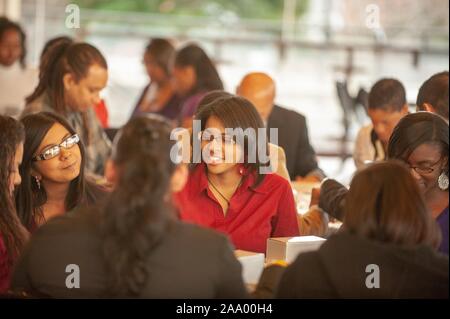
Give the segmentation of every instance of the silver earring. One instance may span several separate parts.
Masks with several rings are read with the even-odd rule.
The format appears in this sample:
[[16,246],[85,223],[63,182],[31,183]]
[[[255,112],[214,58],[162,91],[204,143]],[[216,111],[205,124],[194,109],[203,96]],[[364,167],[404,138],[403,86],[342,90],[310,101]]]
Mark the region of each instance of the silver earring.
[[42,188],[41,187],[40,181],[37,176],[34,176],[36,184],[37,184],[38,189]]
[[447,175],[446,175],[443,171],[438,178],[438,185],[441,190],[447,190],[449,186],[449,179]]

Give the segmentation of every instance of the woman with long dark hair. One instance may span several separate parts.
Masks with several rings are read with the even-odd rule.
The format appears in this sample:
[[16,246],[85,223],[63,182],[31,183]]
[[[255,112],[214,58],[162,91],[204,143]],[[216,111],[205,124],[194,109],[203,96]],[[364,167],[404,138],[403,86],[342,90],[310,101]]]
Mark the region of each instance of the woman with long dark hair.
[[[263,159],[268,153],[268,145],[263,123],[256,109],[248,100],[224,92],[216,91],[205,96],[198,108],[194,118],[200,125],[198,135],[193,137],[200,145],[200,149],[194,151],[194,165],[185,188],[177,196],[181,219],[214,229],[229,235],[236,248],[256,252],[265,252],[267,239],[271,237],[287,237],[299,235],[296,209],[292,190],[288,181],[282,177],[271,173],[269,158]],[[194,131],[198,123],[194,123]],[[195,155],[201,155],[200,159]]]
[[[122,297],[147,298],[240,298],[246,295],[242,280],[240,263],[235,259],[231,246],[225,237],[208,230],[179,222],[171,204],[172,193],[178,191],[183,187],[187,177],[187,166],[173,162],[170,155],[177,146],[170,138],[171,126],[165,121],[154,115],[150,118],[145,116],[132,119],[121,129],[115,139],[111,160],[107,166],[107,176],[114,186],[114,190],[103,205],[93,208],[81,208],[72,214],[56,218],[39,229],[17,267],[12,286],[16,288],[31,289],[53,297]],[[69,288],[77,284],[76,280],[67,287],[65,270],[68,264],[76,265],[81,275],[81,281],[75,290]]]
[[63,118],[53,113],[42,112],[25,116],[21,121],[25,128],[25,139],[23,160],[19,170],[23,180],[16,193],[16,203],[18,214],[26,228],[32,231],[52,217],[60,215],[82,204],[92,204],[104,195],[104,188],[95,185],[93,181],[87,181],[85,175],[85,154],[84,147],[77,133]]
[[8,289],[12,267],[16,261],[28,237],[28,233],[22,225],[16,213],[14,201],[14,188],[20,184],[21,180],[19,171],[19,167],[22,161],[23,151],[23,144],[25,136],[23,126],[17,121],[12,118],[0,115],[0,293],[4,293]]
[[439,249],[442,253],[449,254],[449,143],[449,127],[444,118],[436,114],[429,112],[419,112],[405,116],[398,124],[391,135],[388,148],[388,158],[401,160],[407,164],[414,179],[418,184],[428,209],[440,227],[443,239]]
[[75,130],[86,147],[86,167],[89,172],[103,175],[104,165],[110,153],[110,143],[96,116],[93,106],[100,102],[100,91],[106,86],[108,77],[107,64],[105,59],[98,49],[87,43],[73,43],[69,41],[59,41],[50,47],[42,57],[38,84],[34,92],[26,98],[27,105],[22,115],[44,111],[55,113],[65,118]]
[[[449,255],[449,192],[448,188],[449,182],[448,176],[449,172],[448,154],[449,148],[449,126],[444,118],[430,112],[419,112],[417,113],[409,114],[402,118],[394,130],[390,138],[387,153],[388,158],[401,160],[410,166],[410,171],[418,185],[424,197],[426,205],[440,227],[443,236],[439,251]],[[346,198],[347,191],[344,186],[333,180],[329,180],[322,183],[319,205],[325,211],[338,219],[343,220],[345,213],[343,209]]]
[[448,298],[448,257],[436,252],[441,237],[437,226],[428,210],[418,186],[405,165],[399,161],[387,161],[373,164],[355,175],[346,198],[344,223],[340,231],[328,239],[317,251],[300,254],[294,263],[288,267],[280,282],[277,295],[280,298]]
[[184,127],[191,127],[191,120],[202,98],[209,92],[216,90],[223,90],[223,84],[221,79],[214,64],[202,48],[195,44],[189,44],[177,51],[174,61],[173,74],[176,89],[178,93],[183,99],[182,106],[180,112],[180,119]]

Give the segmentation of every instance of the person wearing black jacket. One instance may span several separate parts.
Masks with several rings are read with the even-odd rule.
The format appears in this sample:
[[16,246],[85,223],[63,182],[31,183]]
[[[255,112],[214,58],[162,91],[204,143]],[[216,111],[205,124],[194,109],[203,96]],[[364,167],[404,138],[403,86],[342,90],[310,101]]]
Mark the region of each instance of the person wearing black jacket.
[[448,298],[448,257],[436,251],[440,241],[439,228],[427,210],[418,187],[408,170],[399,162],[390,161],[374,164],[359,172],[353,179],[345,201],[345,214],[344,223],[340,232],[329,238],[317,251],[300,254],[292,265],[288,267],[281,278],[276,295],[279,298]]

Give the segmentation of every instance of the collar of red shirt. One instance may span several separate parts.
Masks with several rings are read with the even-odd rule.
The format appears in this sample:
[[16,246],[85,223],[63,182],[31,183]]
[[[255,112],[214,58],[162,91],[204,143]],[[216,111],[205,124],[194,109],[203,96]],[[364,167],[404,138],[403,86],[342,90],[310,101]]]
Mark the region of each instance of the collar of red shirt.
[[[195,186],[195,192],[199,193],[208,189],[208,181],[206,173],[206,163],[200,163],[195,166],[191,174],[192,181],[196,181]],[[263,186],[264,183],[260,183],[256,188],[251,186],[255,183],[256,177],[256,173],[252,172],[247,172],[243,174],[243,180],[236,192],[236,194],[240,194],[248,189],[256,193],[266,194],[269,192]]]

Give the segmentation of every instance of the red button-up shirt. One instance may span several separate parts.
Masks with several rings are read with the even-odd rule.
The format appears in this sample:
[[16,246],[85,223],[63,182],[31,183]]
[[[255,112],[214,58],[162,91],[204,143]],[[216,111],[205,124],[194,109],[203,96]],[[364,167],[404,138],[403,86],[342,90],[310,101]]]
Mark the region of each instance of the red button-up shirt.
[[236,249],[265,253],[267,240],[271,237],[287,237],[299,235],[295,203],[290,185],[286,180],[275,174],[266,174],[262,182],[255,188],[251,187],[255,181],[255,174],[244,175],[244,180],[232,197],[226,215],[224,215],[222,208],[213,194],[209,189],[204,164],[199,164],[193,170],[184,189],[175,195],[175,199],[182,220],[211,228],[229,235]]

